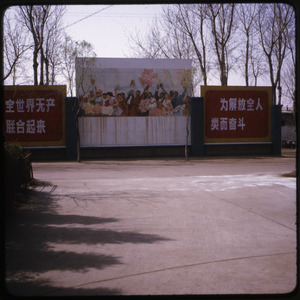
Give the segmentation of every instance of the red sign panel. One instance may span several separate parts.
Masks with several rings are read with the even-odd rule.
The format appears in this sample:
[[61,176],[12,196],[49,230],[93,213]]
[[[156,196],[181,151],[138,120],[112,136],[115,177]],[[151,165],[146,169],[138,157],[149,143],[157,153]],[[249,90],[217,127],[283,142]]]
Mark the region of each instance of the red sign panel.
[[202,94],[205,99],[205,142],[266,142],[271,140],[270,130],[271,116],[271,88],[262,88],[220,87],[204,87]]
[[42,87],[36,86],[11,86],[4,88],[4,115],[5,121],[4,126],[6,141],[11,142],[19,143],[24,146],[39,146],[64,145],[65,141],[64,107],[64,103],[66,92],[65,86]]

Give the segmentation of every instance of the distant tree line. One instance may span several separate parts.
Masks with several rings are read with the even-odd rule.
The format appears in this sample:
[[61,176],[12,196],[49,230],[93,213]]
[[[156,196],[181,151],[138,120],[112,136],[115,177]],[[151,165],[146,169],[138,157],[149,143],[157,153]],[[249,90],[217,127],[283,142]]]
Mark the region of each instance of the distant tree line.
[[136,32],[131,38],[132,52],[134,56],[153,58],[187,58],[192,59],[195,73],[196,84],[208,85],[212,80],[219,79],[220,85],[227,86],[230,72],[238,72],[243,75],[245,86],[258,85],[261,78],[269,77],[269,82],[273,90],[273,104],[282,104],[282,87],[284,87],[285,96],[295,102],[295,13],[293,7],[287,4],[278,3],[258,4],[222,4],[179,4],[164,6],[162,17],[154,23],[147,33]]

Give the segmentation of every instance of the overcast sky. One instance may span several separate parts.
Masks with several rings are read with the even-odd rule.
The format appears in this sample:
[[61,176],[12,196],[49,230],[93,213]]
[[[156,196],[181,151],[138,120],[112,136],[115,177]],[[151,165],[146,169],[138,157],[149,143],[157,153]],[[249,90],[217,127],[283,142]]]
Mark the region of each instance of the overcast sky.
[[144,33],[153,22],[158,15],[162,12],[162,5],[101,5],[93,6],[85,5],[83,6],[67,6],[67,11],[65,15],[65,24],[67,33],[76,40],[85,40],[93,44],[98,57],[126,57],[130,56],[129,38],[130,34],[134,34],[138,30]]

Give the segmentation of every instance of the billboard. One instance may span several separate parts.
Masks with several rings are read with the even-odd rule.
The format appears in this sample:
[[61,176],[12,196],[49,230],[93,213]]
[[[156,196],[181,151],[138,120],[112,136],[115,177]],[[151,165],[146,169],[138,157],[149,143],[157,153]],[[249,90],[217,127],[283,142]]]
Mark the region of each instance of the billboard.
[[246,142],[271,142],[271,117],[272,91],[271,87],[243,87],[203,86],[201,89],[201,94],[204,99],[205,114],[204,112],[205,134],[204,143],[223,143]]
[[4,86],[4,132],[6,141],[20,144],[22,146],[65,146],[65,122],[64,103],[66,95],[66,86]]
[[188,97],[191,93],[192,79],[191,59],[143,59],[121,58],[76,58],[76,93],[80,101],[83,116],[111,116],[115,117],[134,116],[182,116],[188,114]]

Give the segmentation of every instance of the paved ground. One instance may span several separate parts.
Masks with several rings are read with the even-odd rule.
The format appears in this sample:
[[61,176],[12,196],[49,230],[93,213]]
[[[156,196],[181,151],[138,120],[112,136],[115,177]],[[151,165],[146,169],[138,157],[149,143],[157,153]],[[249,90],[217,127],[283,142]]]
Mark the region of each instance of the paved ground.
[[17,295],[91,295],[116,294],[126,295],[143,294],[243,294],[286,293],[292,291],[296,284],[296,178],[280,176],[295,170],[295,159],[293,155],[284,157],[220,158],[195,159],[187,161],[180,159],[89,161],[78,163],[63,162],[59,163],[33,163],[34,176],[40,183],[24,196],[26,201],[9,221],[7,228],[7,284],[9,291]]

